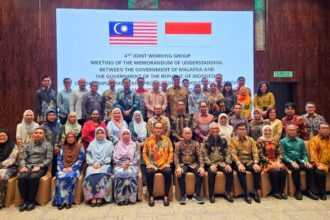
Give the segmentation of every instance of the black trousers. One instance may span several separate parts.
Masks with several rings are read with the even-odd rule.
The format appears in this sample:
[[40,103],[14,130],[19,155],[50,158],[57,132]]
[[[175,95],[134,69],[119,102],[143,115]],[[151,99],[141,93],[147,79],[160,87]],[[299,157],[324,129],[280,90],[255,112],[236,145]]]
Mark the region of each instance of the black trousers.
[[322,170],[318,169],[315,166],[314,170],[315,174],[315,181],[318,191],[319,195],[320,193],[321,195],[326,193],[326,183],[327,171]]
[[285,168],[275,169],[273,168],[268,171],[270,181],[272,188],[272,192],[275,194],[280,194],[284,193],[284,188],[285,188],[287,172]]
[[53,156],[52,165],[51,169],[51,173],[53,177],[56,175],[57,171],[57,156],[59,155],[54,153]]
[[305,163],[298,163],[299,167],[300,168],[293,168],[291,164],[286,163],[286,165],[292,172],[293,181],[297,191],[297,189],[301,190],[301,184],[300,175],[300,171],[303,170],[306,172],[306,189],[307,191],[311,191],[313,186],[314,174],[314,169],[312,168],[308,168],[303,164]]
[[197,167],[194,169],[186,165],[185,165],[181,167],[183,170],[183,172],[181,176],[179,177],[178,178],[179,187],[181,192],[181,195],[186,195],[186,191],[185,176],[187,172],[191,172],[195,174],[195,193],[196,195],[200,195],[202,183],[203,181],[203,177],[199,175],[198,169],[200,168],[198,167]]
[[[253,168],[253,163],[249,164],[251,165],[246,165],[245,163],[245,170],[251,172],[253,176],[253,180],[254,190],[259,190],[260,188],[261,173],[260,172],[256,172]],[[246,177],[246,172],[240,172],[238,169],[237,165],[234,162],[233,167],[233,168],[238,174],[238,178],[241,186],[243,190],[245,195],[249,194],[248,193]]]
[[147,187],[150,196],[153,196],[154,182],[154,177],[155,173],[161,173],[164,175],[165,189],[165,196],[169,196],[168,195],[170,188],[172,179],[171,170],[170,168],[166,168],[162,170],[158,170],[156,171],[153,169],[148,169],[147,167],[146,171]]
[[40,169],[40,171],[31,173],[33,172],[20,173],[18,177],[18,184],[19,190],[21,197],[24,201],[25,202],[35,202],[35,198],[38,191],[39,183],[40,178],[46,174],[47,170],[48,169]]
[[[225,173],[224,174],[226,178],[225,186],[225,190],[227,193],[231,192],[232,187],[233,183],[233,172],[226,172],[224,167],[220,166],[217,166],[217,170],[223,173]],[[211,197],[214,193],[215,184],[216,174],[217,174],[215,171],[215,173],[210,170],[210,168],[208,168],[208,180],[209,190],[209,194]]]

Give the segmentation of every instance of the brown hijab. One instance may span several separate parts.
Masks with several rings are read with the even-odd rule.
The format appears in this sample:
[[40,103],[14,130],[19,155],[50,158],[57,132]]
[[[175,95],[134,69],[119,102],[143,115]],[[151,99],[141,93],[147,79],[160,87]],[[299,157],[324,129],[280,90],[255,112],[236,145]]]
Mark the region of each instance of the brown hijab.
[[[63,147],[63,161],[65,168],[71,167],[76,161],[77,161],[81,146],[81,144],[77,142],[76,135],[75,137],[76,133],[71,131],[66,134],[65,141]],[[67,138],[72,134],[75,139],[74,143],[73,144],[69,144],[67,141]]]

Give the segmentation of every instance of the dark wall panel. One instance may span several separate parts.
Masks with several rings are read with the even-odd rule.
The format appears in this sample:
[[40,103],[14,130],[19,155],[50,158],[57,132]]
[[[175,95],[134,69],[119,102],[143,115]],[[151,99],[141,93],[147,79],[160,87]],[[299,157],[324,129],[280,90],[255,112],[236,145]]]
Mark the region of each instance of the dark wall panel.
[[[105,9],[127,9],[127,0],[28,0],[0,0],[0,113],[0,127],[9,127],[13,134],[17,124],[21,119],[22,114],[25,109],[34,109],[34,95],[40,84],[41,75],[50,75],[53,79],[53,87],[56,88],[56,33],[55,12],[56,8],[82,8]],[[319,108],[319,112],[325,115],[330,122],[330,115],[326,114],[330,107],[329,85],[330,77],[329,71],[330,67],[330,1],[318,0],[267,0],[267,18],[266,51],[255,52],[255,83],[261,80],[267,80],[273,82],[297,82],[295,100],[298,105],[298,111],[302,113],[304,101],[309,100],[315,101]],[[159,0],[159,10],[254,10],[254,0],[191,0],[187,1],[167,0]],[[294,77],[289,79],[272,78],[274,70],[294,70]]]

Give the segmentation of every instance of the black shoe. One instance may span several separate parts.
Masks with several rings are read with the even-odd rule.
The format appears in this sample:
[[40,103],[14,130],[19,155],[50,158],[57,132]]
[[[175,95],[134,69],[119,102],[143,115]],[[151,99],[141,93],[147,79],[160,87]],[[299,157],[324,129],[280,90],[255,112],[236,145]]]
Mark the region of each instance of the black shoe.
[[300,190],[297,190],[294,196],[297,200],[302,200],[302,194]]
[[282,199],[287,200],[288,198],[288,196],[284,193],[281,194]]
[[317,200],[320,198],[311,191],[309,189],[306,193],[306,196],[313,200]]
[[58,206],[58,210],[60,210],[65,209],[63,208],[67,205],[64,203]]
[[252,198],[256,201],[254,202],[260,203],[261,201],[259,195],[257,191],[256,191],[252,194]]
[[95,207],[96,206],[96,202],[94,203],[91,202],[90,205],[91,207]]
[[209,198],[210,203],[215,203],[215,196],[212,194]]
[[69,209],[73,206],[71,204],[67,204],[65,208],[68,209]]
[[169,206],[170,204],[169,200],[167,196],[165,196],[163,202],[164,207],[165,206]]
[[226,200],[231,203],[234,202],[233,198],[230,193],[226,192],[225,192],[224,196],[225,200]]
[[325,192],[323,195],[322,193],[319,197],[320,199],[324,201],[327,200],[327,196]]
[[27,203],[25,202],[20,206],[19,211],[21,212],[25,211],[27,207]]
[[281,194],[277,193],[273,193],[273,195],[276,199],[280,199],[281,201],[282,198]]
[[3,204],[0,204],[0,209],[2,209],[4,207]]
[[150,195],[148,204],[151,208],[152,207],[155,205],[153,196],[151,196]]
[[127,201],[126,199],[124,202],[124,205],[128,205],[129,203],[128,199]]
[[248,204],[251,204],[252,202],[251,197],[248,195],[246,195],[245,194],[244,199]]
[[33,211],[31,210],[35,209],[35,203],[34,202],[30,202],[27,206],[26,210],[29,211]]

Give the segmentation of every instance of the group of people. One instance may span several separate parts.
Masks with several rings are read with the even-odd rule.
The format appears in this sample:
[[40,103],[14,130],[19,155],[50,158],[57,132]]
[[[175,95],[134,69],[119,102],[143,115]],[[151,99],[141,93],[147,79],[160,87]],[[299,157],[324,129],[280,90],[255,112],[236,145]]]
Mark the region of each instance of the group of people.
[[[36,92],[37,123],[32,110],[25,110],[21,124],[17,124],[16,143],[11,139],[8,130],[0,130],[0,205],[1,209],[8,178],[18,174],[19,192],[23,201],[19,211],[33,210],[40,178],[46,174],[49,167],[56,181],[53,203],[58,209],[71,208],[75,186],[79,175],[84,174],[83,190],[85,201],[93,207],[112,201],[120,205],[135,204],[138,196],[138,174],[141,170],[143,182],[147,187],[149,197],[148,206],[154,206],[154,174],[161,172],[164,177],[164,206],[170,205],[169,196],[173,175],[178,179],[178,187],[181,193],[180,204],[186,204],[188,198],[186,193],[185,176],[189,171],[195,174],[195,192],[192,199],[199,204],[204,203],[201,193],[203,178],[207,174],[209,189],[209,202],[215,203],[215,188],[217,172],[222,172],[226,177],[224,198],[232,203],[233,174],[236,170],[246,203],[260,202],[259,196],[261,172],[268,173],[272,188],[273,196],[278,199],[288,199],[284,189],[286,181],[287,169],[291,170],[296,189],[295,198],[301,201],[302,197],[300,178],[300,170],[306,171],[306,195],[313,199],[326,199],[325,183],[330,163],[329,125],[322,116],[316,113],[316,105],[310,101],[306,105],[306,114],[299,116],[295,114],[295,106],[292,102],[285,105],[285,117],[281,120],[277,119],[275,107],[275,99],[267,82],[259,83],[257,92],[252,100],[251,91],[245,84],[244,77],[238,77],[238,87],[233,89],[230,82],[222,83],[222,74],[217,74],[215,82],[209,83],[207,78],[203,78],[201,84],[194,85],[193,91],[189,91],[189,80],[185,78],[180,86],[180,76],[173,75],[173,87],[167,89],[164,83],[154,80],[150,91],[144,88],[144,78],[137,78],[138,89],[132,90],[130,86],[130,79],[122,79],[123,91],[116,91],[114,78],[109,80],[109,88],[100,96],[97,82],[91,82],[89,93],[86,88],[86,80],[82,79],[78,81],[79,88],[75,91],[71,90],[71,79],[64,78],[64,89],[57,94],[51,88],[51,80],[49,76],[42,77],[42,88]],[[253,192],[248,192],[246,176],[248,170],[253,176]],[[315,182],[319,192],[313,192]],[[308,141],[307,150],[304,141]]]

